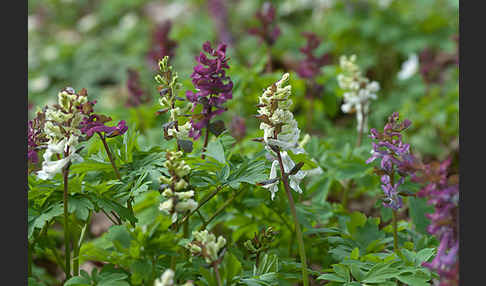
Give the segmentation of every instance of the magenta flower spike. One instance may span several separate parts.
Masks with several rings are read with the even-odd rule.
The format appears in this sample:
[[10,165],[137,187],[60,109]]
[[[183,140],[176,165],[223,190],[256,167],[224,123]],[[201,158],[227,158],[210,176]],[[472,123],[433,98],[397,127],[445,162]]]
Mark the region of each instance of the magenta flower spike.
[[203,44],[203,51],[196,58],[198,65],[195,66],[191,75],[193,85],[196,89],[196,92],[190,91],[185,92],[188,100],[193,103],[192,112],[199,103],[203,106],[201,113],[194,115],[191,120],[192,128],[188,135],[196,140],[201,136],[201,130],[209,125],[211,119],[222,113],[227,109],[221,106],[228,100],[232,98],[232,93],[233,83],[230,77],[226,75],[226,71],[229,67],[228,62],[229,58],[226,57],[226,49],[227,45],[221,42],[215,50],[208,41]]

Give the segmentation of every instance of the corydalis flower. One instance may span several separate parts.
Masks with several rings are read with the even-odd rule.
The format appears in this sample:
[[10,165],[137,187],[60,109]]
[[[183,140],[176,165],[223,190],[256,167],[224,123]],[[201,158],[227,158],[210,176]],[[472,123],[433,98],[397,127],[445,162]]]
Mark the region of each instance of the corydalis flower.
[[80,130],[89,138],[95,133],[102,133],[109,138],[117,136],[122,135],[128,130],[125,120],[121,120],[117,125],[113,126],[106,126],[105,123],[111,121],[111,117],[109,117],[102,115],[93,114],[83,120],[80,125],[81,126]]
[[171,21],[167,20],[162,24],[158,25],[155,29],[152,34],[152,44],[147,56],[149,63],[153,70],[158,70],[158,62],[166,56],[173,57],[175,49],[178,43],[173,40],[169,39],[169,35],[172,25]]
[[[186,96],[189,101],[193,103],[193,111],[197,104],[201,104],[203,107],[201,114],[194,115],[191,121],[192,127],[189,136],[197,140],[201,135],[201,129],[207,126],[212,118],[219,114],[223,113],[226,109],[220,106],[232,97],[232,93],[233,83],[228,75],[226,75],[226,70],[230,68],[227,63],[229,59],[226,56],[226,44],[222,43],[214,50],[209,42],[203,43],[203,51],[196,59],[198,65],[194,67],[193,73],[191,74],[192,82],[198,92],[187,91]],[[213,58],[207,58],[206,53]]]
[[299,50],[305,55],[305,59],[298,64],[297,72],[300,77],[308,79],[314,78],[320,74],[320,68],[330,63],[331,57],[329,53],[325,53],[318,57],[314,55],[315,50],[320,46],[321,40],[313,33],[303,33],[307,40],[306,45]]
[[216,236],[206,230],[201,231],[193,231],[193,240],[184,247],[190,250],[191,254],[195,256],[201,256],[205,259],[206,263],[211,264],[219,263],[221,252],[226,244],[226,239],[220,235],[216,240]]
[[291,94],[291,86],[287,84],[289,78],[289,74],[285,73],[280,80],[268,87],[263,94],[259,98],[258,111],[259,115],[256,117],[261,120],[260,129],[264,131],[264,140],[267,145],[272,145],[277,146],[284,150],[296,147],[298,144],[300,133],[297,122],[294,118],[292,113],[289,109],[292,104],[292,100],[288,98]]
[[412,180],[426,184],[416,195],[420,197],[426,197],[429,205],[433,205],[435,210],[433,214],[425,214],[431,221],[430,225],[427,227],[427,231],[437,237],[440,242],[436,256],[431,262],[424,263],[424,265],[432,270],[437,271],[440,276],[440,285],[458,285],[459,278],[458,267],[458,256],[459,244],[458,235],[459,231],[458,226],[458,214],[459,190],[458,183],[455,176],[448,177],[448,168],[451,162],[450,159],[440,162],[435,162],[425,165],[421,170],[422,176],[417,176]]
[[58,94],[58,104],[46,108],[45,115],[45,123],[43,127],[43,133],[45,134],[47,149],[43,156],[42,169],[37,173],[38,177],[44,180],[53,178],[57,174],[61,172],[66,166],[72,162],[79,161],[83,159],[76,153],[78,141],[81,134],[79,126],[84,116],[84,111],[89,110],[90,104],[87,100],[87,94],[84,88],[78,95],[73,88],[67,87]]
[[[403,183],[406,176],[414,173],[414,166],[416,162],[415,158],[410,153],[410,144],[403,143],[401,132],[408,128],[411,124],[410,120],[406,119],[402,122],[399,122],[399,114],[395,111],[388,119],[388,121],[384,128],[383,133],[378,132],[375,128],[371,129],[371,138],[378,142],[373,142],[372,156],[366,161],[367,165],[377,159],[381,159],[380,169],[383,174],[381,178],[382,186],[385,195],[384,206],[397,210],[402,207],[402,201],[399,195],[398,187]],[[396,172],[401,177],[398,181],[394,181]]]
[[167,214],[171,215],[172,222],[176,222],[179,214],[183,214],[189,211],[193,211],[198,205],[196,201],[194,201],[194,191],[189,188],[190,187],[188,183],[184,178],[190,173],[191,169],[182,158],[183,152],[181,151],[176,152],[168,151],[166,153],[166,161],[162,164],[168,170],[169,176],[162,175],[161,178],[162,183],[161,189],[163,189],[162,195],[167,199],[164,202],[160,204],[159,209]]
[[369,110],[370,101],[377,98],[376,94],[380,88],[378,82],[374,81],[370,82],[369,79],[362,75],[362,72],[356,62],[356,55],[352,55],[351,57],[341,56],[340,61],[340,66],[342,70],[342,73],[338,75],[338,83],[341,89],[345,91],[343,95],[344,99],[344,103],[341,107],[341,110],[346,113],[356,112],[357,122],[357,127],[358,131],[365,131],[367,128],[367,117]]
[[38,112],[36,117],[28,122],[28,136],[27,134],[28,142],[28,162],[35,164],[39,161],[38,157],[38,153],[39,149],[43,147],[48,140],[44,134],[45,114],[44,112]]
[[146,102],[150,101],[141,87],[140,78],[139,73],[135,70],[131,69],[127,69],[127,74],[128,76],[126,85],[129,94],[129,98],[125,105],[129,106],[134,107]]
[[274,156],[270,173],[270,177],[268,181],[263,187],[269,189],[273,201],[275,194],[278,190],[279,181],[277,175],[277,170],[279,167],[279,163],[276,157],[276,152],[280,152],[285,173],[289,173],[290,187],[298,193],[303,193],[299,185],[302,179],[310,172],[317,171],[314,169],[306,171],[298,170],[294,173],[290,173],[296,165],[291,158],[287,151],[297,154],[306,152],[298,144],[300,133],[297,122],[294,118],[292,113],[289,109],[292,104],[292,100],[288,98],[291,94],[291,86],[287,84],[290,75],[287,73],[282,76],[282,79],[268,87],[263,94],[259,97],[258,114],[257,118],[261,120],[260,129],[264,130],[264,135],[263,140],[266,145],[266,149]]
[[[85,115],[83,119],[79,124],[79,129],[82,133],[86,135],[86,139],[88,139],[96,133],[100,134],[100,136],[111,138],[116,136],[123,135],[128,129],[124,120],[119,121],[117,125],[113,126],[105,126],[106,123],[111,121],[113,119],[111,117],[94,113],[93,107],[96,103],[96,100],[91,102],[87,102],[83,107],[82,112]],[[83,90],[87,97],[87,93],[85,89]]]
[[255,15],[260,22],[261,26],[249,29],[249,33],[259,37],[261,41],[265,43],[270,46],[274,44],[280,34],[280,28],[276,25],[275,20],[276,10],[274,6],[269,2],[265,2],[263,5],[262,10],[257,12]]
[[160,93],[159,103],[162,108],[159,112],[163,113],[168,112],[170,116],[169,122],[163,125],[164,137],[169,140],[175,137],[178,140],[187,140],[189,137],[189,133],[192,128],[191,122],[186,119],[186,113],[188,113],[191,108],[191,104],[186,102],[183,104],[184,99],[176,96],[177,90],[182,86],[178,81],[178,75],[168,63],[169,57],[165,56],[159,63],[161,73],[155,76],[155,80],[160,84],[157,88]]

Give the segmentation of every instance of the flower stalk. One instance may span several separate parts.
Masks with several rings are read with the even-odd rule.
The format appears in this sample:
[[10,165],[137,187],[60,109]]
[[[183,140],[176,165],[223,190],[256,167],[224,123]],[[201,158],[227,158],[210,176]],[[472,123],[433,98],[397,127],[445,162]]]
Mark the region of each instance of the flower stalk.
[[298,221],[295,205],[290,189],[288,181],[288,175],[285,171],[280,152],[277,152],[277,156],[279,163],[282,176],[282,179],[286,193],[289,203],[291,212],[293,217],[295,227],[295,231],[299,247],[299,253],[301,261],[302,269],[303,286],[308,286],[309,284],[308,280],[307,267],[305,248],[302,234],[299,222]]
[[70,163],[68,163],[68,165],[63,169],[64,189],[63,199],[64,211],[64,231],[65,253],[65,268],[66,280],[70,278],[70,272],[71,268],[70,264],[71,260],[70,253],[69,225],[68,222],[69,218],[68,207],[68,179]]

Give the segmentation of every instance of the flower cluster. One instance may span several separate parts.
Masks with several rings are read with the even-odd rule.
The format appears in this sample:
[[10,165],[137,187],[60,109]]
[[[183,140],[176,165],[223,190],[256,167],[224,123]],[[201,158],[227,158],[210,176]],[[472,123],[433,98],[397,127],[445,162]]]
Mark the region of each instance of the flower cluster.
[[305,55],[305,59],[298,64],[297,72],[300,77],[310,79],[315,77],[320,74],[320,68],[330,63],[331,59],[331,55],[329,53],[325,53],[318,57],[314,55],[314,51],[320,46],[321,40],[313,33],[307,32],[302,35],[306,37],[307,41],[306,45],[299,50]]
[[[174,279],[175,274],[173,270],[171,269],[167,269],[161,276],[161,277],[155,280],[154,285],[155,286],[176,286]],[[188,281],[185,283],[180,285],[183,286],[191,286],[195,285],[191,282],[193,281]]]
[[161,73],[155,76],[155,80],[159,83],[158,89],[160,93],[159,103],[163,109],[159,112],[169,112],[170,118],[168,123],[164,124],[163,128],[164,132],[164,137],[168,140],[175,138],[179,140],[185,140],[189,138],[189,133],[192,128],[192,125],[190,121],[186,120],[185,114],[188,113],[191,108],[191,103],[185,103],[185,105],[177,103],[185,100],[176,96],[176,91],[181,85],[178,81],[178,75],[168,63],[170,57],[166,56],[159,62],[159,66]]
[[[403,143],[401,132],[408,128],[411,124],[410,120],[406,119],[399,123],[399,114],[395,111],[388,119],[387,123],[382,134],[375,129],[371,129],[371,138],[377,141],[372,143],[373,147],[372,152],[372,156],[366,161],[367,165],[377,159],[381,159],[380,169],[382,188],[385,195],[384,206],[397,210],[402,207],[402,200],[399,195],[398,188],[404,182],[406,175],[413,175],[416,169],[416,160],[410,153],[410,144]],[[401,178],[396,182],[394,176],[396,172]]]
[[[186,96],[189,101],[193,103],[193,111],[197,104],[201,104],[203,107],[201,114],[195,114],[191,120],[192,127],[189,136],[197,140],[201,135],[201,130],[209,125],[211,119],[217,115],[223,113],[226,109],[220,106],[232,97],[232,93],[233,83],[228,75],[226,75],[226,71],[229,67],[228,62],[229,58],[226,57],[226,44],[222,43],[214,50],[209,42],[203,43],[203,49],[205,53],[201,52],[196,58],[198,65],[194,66],[194,70],[191,76],[193,85],[197,90],[197,92],[187,91]],[[207,58],[206,53],[213,58]],[[200,119],[197,123],[195,120]]]
[[292,104],[292,100],[288,98],[291,94],[291,86],[287,84],[289,78],[289,74],[285,73],[280,80],[268,87],[259,98],[258,111],[259,115],[256,117],[261,120],[260,129],[264,130],[264,136],[263,138],[266,144],[277,146],[285,150],[296,147],[298,143],[300,132],[297,122],[289,109]]
[[173,40],[169,39],[169,35],[172,25],[171,21],[169,19],[163,23],[158,25],[155,29],[152,34],[152,46],[147,55],[147,57],[149,64],[155,71],[158,67],[158,62],[166,56],[170,57],[170,58],[174,56],[174,51],[177,46],[177,42]]
[[365,131],[367,128],[367,117],[369,110],[370,100],[375,100],[377,97],[376,93],[379,91],[380,87],[378,82],[374,81],[370,82],[368,78],[362,75],[360,68],[356,63],[356,54],[349,57],[341,56],[340,61],[340,66],[342,70],[342,73],[338,75],[338,83],[341,89],[345,90],[344,97],[344,104],[340,107],[344,113],[356,112],[358,130]]
[[197,203],[194,199],[194,191],[189,189],[189,184],[184,178],[190,173],[191,169],[182,159],[183,153],[182,151],[172,152],[174,151],[166,151],[166,161],[162,164],[168,171],[169,176],[161,176],[162,186],[161,184],[162,195],[167,199],[162,203],[160,204],[159,209],[167,214],[171,215],[172,222],[176,222],[179,214],[183,214],[188,211],[192,211],[197,208]]
[[189,242],[185,247],[190,250],[191,254],[195,256],[201,255],[205,259],[206,263],[211,265],[219,263],[221,258],[223,254],[221,252],[224,248],[226,244],[226,239],[220,235],[216,240],[216,236],[206,230],[201,231],[193,231],[193,241]]
[[[299,170],[296,172],[291,172],[296,165],[291,158],[287,151],[297,154],[305,152],[303,148],[299,147],[300,130],[292,112],[289,109],[292,104],[292,100],[288,98],[291,94],[291,86],[287,84],[289,78],[289,74],[285,73],[280,80],[268,87],[259,98],[258,111],[259,115],[256,117],[261,120],[260,127],[264,132],[263,140],[266,144],[266,148],[272,155],[276,155],[276,151],[280,153],[285,172],[289,174],[290,183],[289,184],[291,188],[301,194],[302,190],[299,185],[301,181],[311,170],[307,171]],[[269,189],[273,201],[275,194],[278,190],[279,181],[277,177],[277,170],[279,167],[279,162],[275,157],[271,168],[269,182],[262,187]]]
[[28,122],[28,162],[35,164],[39,162],[38,156],[38,152],[41,147],[48,141],[43,131],[45,122],[45,112],[38,112],[36,117]]
[[428,198],[428,204],[433,205],[436,212],[427,215],[431,222],[427,229],[429,233],[434,235],[439,239],[440,243],[437,254],[432,262],[424,263],[425,266],[433,270],[437,271],[441,278],[439,286],[458,285],[459,276],[458,249],[459,251],[458,229],[458,212],[459,192],[458,183],[455,176],[448,177],[448,168],[451,162],[449,159],[442,162],[434,162],[423,167],[421,171],[422,176],[416,176],[413,180],[427,184],[416,194],[420,197],[424,197]]
[[125,105],[129,106],[134,107],[149,101],[149,99],[141,87],[139,74],[136,70],[130,69],[128,69],[127,72],[128,76],[127,83],[127,89],[129,94],[129,98]]
[[52,106],[48,106],[45,111],[45,123],[43,127],[43,131],[46,140],[47,148],[43,156],[42,168],[37,174],[40,179],[51,179],[57,174],[61,172],[63,168],[72,162],[79,161],[83,159],[76,153],[79,140],[81,133],[79,126],[85,115],[85,113],[91,106],[87,99],[87,94],[85,90],[78,94],[73,88],[68,87],[59,92],[58,97],[58,104]]
[[281,32],[279,28],[274,21],[275,20],[276,10],[274,6],[273,6],[271,2],[265,2],[263,5],[262,10],[257,12],[255,15],[260,22],[261,23],[261,27],[249,29],[249,33],[259,37],[261,41],[265,42],[266,44],[270,46],[274,44]]

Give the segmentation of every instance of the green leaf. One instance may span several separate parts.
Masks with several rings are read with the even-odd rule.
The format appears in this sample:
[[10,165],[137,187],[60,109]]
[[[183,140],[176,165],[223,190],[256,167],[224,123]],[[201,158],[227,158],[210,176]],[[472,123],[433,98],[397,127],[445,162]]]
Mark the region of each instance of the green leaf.
[[342,277],[339,276],[335,274],[329,273],[331,274],[323,274],[317,277],[318,280],[325,280],[339,282],[346,282],[346,280]]
[[215,140],[210,142],[209,141],[206,152],[203,153],[206,154],[206,155],[215,159],[219,162],[223,164],[226,164],[226,160],[225,158],[223,146],[219,140]]
[[369,283],[381,283],[385,282],[390,279],[395,277],[399,274],[398,270],[390,267],[390,264],[384,263],[379,263],[375,265],[374,265],[365,276],[362,281],[362,282]]
[[364,213],[357,212],[353,212],[350,216],[350,220],[346,223],[347,229],[350,235],[353,236],[356,232],[357,227],[360,226],[364,226],[367,221],[366,215],[362,214]]
[[353,264],[348,265],[350,269],[350,271],[353,277],[358,281],[362,281],[362,280],[365,276],[365,272],[361,270],[361,269],[357,264],[353,263]]
[[426,248],[421,250],[416,254],[415,261],[415,265],[418,266],[422,264],[423,262],[427,262],[435,253],[435,248]]
[[349,269],[345,266],[340,264],[336,264],[332,266],[334,270],[337,275],[344,278],[346,283],[351,281]]
[[81,196],[70,196],[68,199],[68,212],[70,213],[74,213],[77,218],[84,221],[88,218],[90,210],[94,210],[95,206],[93,204],[88,198]]
[[73,277],[72,277],[68,280],[65,282],[64,286],[80,286],[91,285],[91,281],[88,279],[84,277],[79,276],[75,276]]
[[359,257],[359,249],[357,246],[356,249],[355,247],[351,253],[350,258],[350,259],[357,260]]
[[63,214],[63,204],[50,205],[46,210],[42,210],[42,214],[30,208],[28,210],[29,215],[28,216],[28,237],[30,240],[35,229],[42,229],[46,223],[54,218]]
[[428,234],[426,230],[427,226],[430,224],[430,220],[426,216],[427,213],[433,213],[434,207],[427,204],[426,199],[424,198],[408,197],[409,205],[409,213],[412,220],[415,226],[417,231],[423,234]]
[[130,242],[132,238],[127,230],[125,225],[112,225],[106,234],[106,239],[109,241],[115,242],[115,241],[120,243],[124,248],[129,248],[130,246]]
[[118,285],[123,286],[129,285],[126,281],[122,281],[128,277],[128,275],[127,274],[119,273],[110,273],[106,274],[105,272],[105,274],[101,276],[101,280],[99,281],[97,285],[102,286],[114,286]]
[[414,273],[402,273],[397,276],[397,279],[403,283],[414,286],[427,286],[431,284],[426,281],[430,281],[430,277],[429,277],[422,272],[418,271]]
[[242,267],[240,262],[235,256],[230,253],[226,253],[223,261],[224,265],[224,269],[225,275],[226,285],[231,285],[232,282],[235,276],[239,274],[242,270]]

